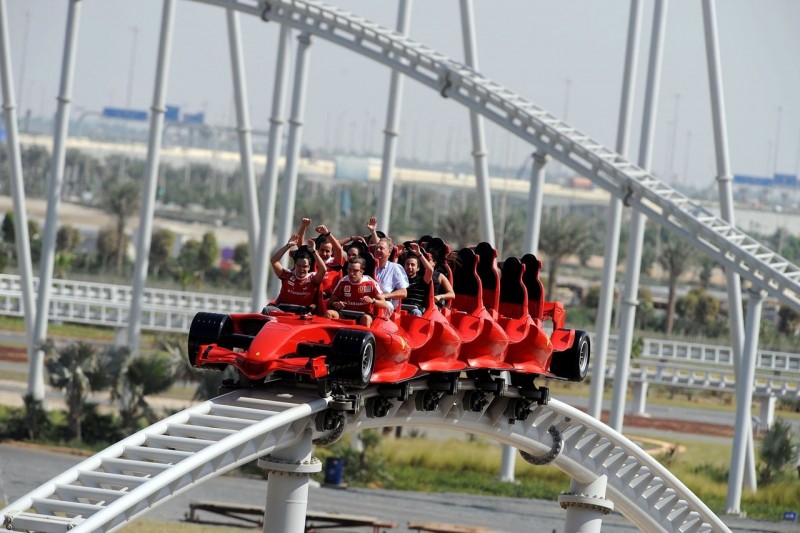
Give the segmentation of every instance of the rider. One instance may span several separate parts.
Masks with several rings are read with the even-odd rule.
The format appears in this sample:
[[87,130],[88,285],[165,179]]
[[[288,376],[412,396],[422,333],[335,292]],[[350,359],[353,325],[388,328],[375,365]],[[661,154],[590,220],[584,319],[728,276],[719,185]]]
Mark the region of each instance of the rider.
[[[286,253],[298,243],[299,236],[295,234],[272,256],[271,263],[273,270],[281,281],[281,287],[279,295],[276,301],[265,307],[264,312],[268,314],[277,309],[280,304],[287,304],[300,306],[310,309],[315,309],[317,302],[318,289],[324,278],[327,270],[325,263],[316,250],[316,245],[314,239],[309,239],[307,245],[299,248],[293,254],[294,267],[290,270],[282,266],[281,260]],[[311,263],[313,259],[317,270],[312,271]]]
[[[434,300],[437,304],[456,297],[448,277],[436,270],[427,258],[425,253],[416,242],[409,242],[404,244],[406,248],[403,264],[409,280],[409,285],[407,289],[407,295],[403,300],[403,304],[410,304],[414,306],[409,310],[409,314],[420,317],[427,307],[431,282],[434,286]],[[420,273],[420,267],[424,269]]]
[[325,316],[329,318],[339,318],[339,312],[346,309],[365,313],[359,319],[359,324],[368,327],[372,324],[376,309],[389,309],[389,304],[381,293],[380,285],[372,278],[364,274],[364,270],[366,263],[365,259],[361,257],[355,257],[348,260],[347,265],[347,275],[338,282],[330,298]]

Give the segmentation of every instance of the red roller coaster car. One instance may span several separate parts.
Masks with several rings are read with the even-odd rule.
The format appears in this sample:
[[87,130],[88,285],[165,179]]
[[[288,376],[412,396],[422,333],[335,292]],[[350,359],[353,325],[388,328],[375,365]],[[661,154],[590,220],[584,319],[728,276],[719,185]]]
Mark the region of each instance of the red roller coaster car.
[[[541,264],[532,254],[519,259],[509,258],[504,262],[501,277],[495,265],[496,252],[486,242],[473,249],[459,250],[452,277],[456,296],[452,309],[438,310],[430,293],[429,305],[422,317],[415,317],[400,309],[390,317],[376,318],[370,327],[358,325],[359,313],[344,311],[339,319],[319,317],[299,306],[285,306],[268,316],[260,313],[224,314],[201,312],[194,317],[188,337],[188,352],[191,363],[197,367],[221,368],[232,364],[251,383],[263,382],[278,376],[327,384],[347,390],[364,388],[369,384],[399,384],[424,375],[445,376],[445,382],[454,383],[462,370],[482,377],[510,371],[512,383],[536,389],[533,381],[538,375],[581,382],[587,373],[590,353],[590,341],[585,331],[564,329],[565,316],[561,302],[545,302],[538,274]],[[543,320],[552,320],[554,328],[550,335],[543,326]]]

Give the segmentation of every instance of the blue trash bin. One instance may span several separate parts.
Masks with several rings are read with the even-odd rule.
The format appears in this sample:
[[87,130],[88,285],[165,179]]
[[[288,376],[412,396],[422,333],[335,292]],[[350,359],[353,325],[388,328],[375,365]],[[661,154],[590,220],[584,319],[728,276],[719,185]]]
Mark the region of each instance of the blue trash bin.
[[326,459],[325,468],[325,472],[324,483],[330,485],[342,485],[343,479],[344,458],[330,457]]

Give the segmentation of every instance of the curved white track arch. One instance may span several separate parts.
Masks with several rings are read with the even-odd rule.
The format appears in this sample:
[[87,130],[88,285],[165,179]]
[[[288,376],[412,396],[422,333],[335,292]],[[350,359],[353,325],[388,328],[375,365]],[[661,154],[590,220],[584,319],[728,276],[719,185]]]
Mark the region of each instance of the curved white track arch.
[[[136,518],[150,508],[199,483],[263,455],[297,445],[309,432],[325,442],[336,438],[344,429],[404,425],[457,428],[513,445],[532,458],[551,463],[579,481],[586,482],[604,474],[608,477],[608,495],[618,510],[640,529],[648,531],[728,531],[727,527],[678,480],[629,440],[587,415],[553,399],[547,406],[533,406],[531,412],[513,388],[478,405],[471,401],[471,382],[462,382],[456,394],[444,396],[435,409],[428,410],[427,383],[420,380],[407,400],[381,400],[375,387],[363,392],[366,408],[354,403],[346,411],[328,408],[333,400],[300,390],[240,390],[183,411],[124,440],[46,483],[2,511],[3,524],[12,531],[109,531]],[[715,258],[721,266],[734,270],[754,286],[796,309],[800,309],[800,268],[769,249],[629,161],[550,114],[463,65],[379,25],[309,0],[195,0],[259,17],[323,38],[381,63],[469,107],[576,171]]]
[[364,390],[358,399],[339,401],[318,397],[314,388],[240,389],[185,410],[134,434],[54,478],[1,511],[4,528],[13,531],[112,531],[199,483],[265,455],[297,445],[309,432],[318,443],[332,443],[347,430],[400,425],[458,430],[481,435],[516,447],[535,464],[551,464],[580,482],[589,482],[601,475],[607,475],[607,496],[624,516],[643,531],[729,531],[725,524],[671,473],[630,440],[586,414],[554,399],[542,407],[520,397],[514,386],[500,394],[482,396],[478,403],[473,382],[462,379],[455,394],[446,394],[436,403],[425,379],[411,382],[411,392],[405,400],[384,398],[375,385]]

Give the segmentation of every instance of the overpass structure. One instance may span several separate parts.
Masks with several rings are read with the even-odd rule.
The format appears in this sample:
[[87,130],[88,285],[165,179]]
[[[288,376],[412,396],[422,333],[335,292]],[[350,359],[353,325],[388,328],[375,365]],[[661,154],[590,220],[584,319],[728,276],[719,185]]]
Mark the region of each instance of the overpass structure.
[[[727,531],[725,525],[669,473],[621,435],[592,418],[556,401],[544,406],[533,406],[511,389],[477,401],[468,381],[432,408],[426,382],[420,382],[408,397],[387,398],[370,388],[356,398],[316,398],[293,391],[240,391],[182,412],[123,441],[54,479],[1,512],[6,526],[10,530],[89,531],[113,529],[196,483],[259,456],[270,475],[266,531],[301,531],[308,474],[320,468],[311,456],[312,441],[330,442],[346,429],[387,425],[443,425],[488,436],[518,448],[535,464],[551,463],[573,477],[571,491],[561,497],[569,531],[595,531],[590,524],[613,506],[645,531]],[[324,39],[390,68],[394,73],[414,80],[469,109],[472,118],[476,167],[483,163],[478,118],[486,118],[536,148],[539,170],[549,156],[591,181],[639,214],[667,229],[713,258],[719,265],[749,283],[751,294],[741,384],[753,379],[761,299],[768,294],[793,309],[800,309],[800,268],[654,176],[651,172],[598,142],[477,71],[386,28],[312,0],[194,0],[227,10],[234,63],[241,60],[235,14],[240,13],[281,25],[281,49],[290,28],[300,33],[287,155],[286,184],[279,239],[292,222],[307,62],[311,36]],[[136,268],[128,318],[130,344],[138,348],[138,333],[142,325],[150,232],[164,118],[164,97],[175,1],[165,0]],[[68,112],[72,54],[66,52],[54,160],[54,181],[63,170],[64,118]],[[59,181],[51,190],[43,253],[52,262]],[[239,124],[243,164],[249,188],[254,192],[247,113],[240,113]],[[77,302],[86,319],[121,321],[125,310],[119,306],[106,317],[99,309]],[[13,96],[4,86],[10,145],[18,149]],[[492,227],[485,176],[478,176],[483,231]],[[71,3],[67,51],[73,50],[77,0]],[[39,293],[40,320],[49,312],[49,281]],[[256,207],[248,203],[251,249],[255,249]],[[242,110],[241,74],[234,72],[237,112]],[[12,170],[15,205],[20,205],[21,175]],[[748,429],[739,419],[748,398],[739,397],[737,436]],[[31,290],[25,282],[22,289],[25,310],[32,309]],[[60,305],[65,316],[76,308],[66,299]],[[8,81],[7,50],[3,42],[4,81]],[[730,510],[738,511],[738,495],[729,495]],[[17,235],[17,243],[27,252],[27,235]],[[264,223],[260,235],[271,239],[271,225]],[[280,105],[271,120],[274,126],[282,122]],[[280,128],[271,129],[271,140],[279,139]],[[270,147],[270,162],[278,153]],[[531,225],[540,213],[531,212]],[[262,259],[268,247],[259,246]],[[172,323],[167,317],[154,322]]]

